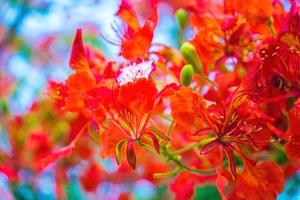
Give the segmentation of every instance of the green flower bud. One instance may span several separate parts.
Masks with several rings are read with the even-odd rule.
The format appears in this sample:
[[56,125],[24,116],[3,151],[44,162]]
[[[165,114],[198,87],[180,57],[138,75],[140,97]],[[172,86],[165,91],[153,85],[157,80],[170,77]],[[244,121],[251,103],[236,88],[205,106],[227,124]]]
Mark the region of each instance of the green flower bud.
[[184,42],[181,47],[180,49],[182,54],[184,58],[187,63],[192,65],[194,72],[200,75],[202,75],[202,71],[203,67],[201,62],[197,54],[196,49],[190,42]]
[[176,18],[178,22],[181,29],[184,29],[188,22],[188,17],[187,12],[183,9],[178,9],[175,14],[176,16]]
[[181,76],[181,84],[185,86],[189,86],[191,83],[193,79],[193,75],[194,73],[192,65],[188,64],[186,65],[182,68],[180,78]]

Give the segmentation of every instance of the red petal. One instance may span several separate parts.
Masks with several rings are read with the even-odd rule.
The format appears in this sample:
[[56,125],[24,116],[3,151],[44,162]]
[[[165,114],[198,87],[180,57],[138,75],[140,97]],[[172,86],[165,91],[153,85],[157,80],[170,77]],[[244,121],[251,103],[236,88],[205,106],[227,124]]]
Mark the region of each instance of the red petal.
[[16,180],[17,178],[17,174],[12,168],[8,166],[3,164],[3,166],[1,163],[0,168],[0,172],[6,175],[9,180],[12,181]]
[[290,109],[289,113],[290,127],[288,133],[290,135],[299,134],[300,136],[300,127],[299,123],[300,119],[300,98],[294,103],[294,107],[291,111]]
[[145,135],[151,136],[149,137],[153,140],[152,141],[155,148],[158,153],[160,152],[160,147],[159,142],[157,138],[154,134],[150,132],[145,132],[147,133],[142,134],[142,136]]
[[83,72],[78,72],[70,76],[69,77],[67,81],[66,80],[66,85],[67,85],[69,90],[73,90],[77,91],[86,92],[92,88],[95,84],[95,80],[94,79],[89,72],[85,71],[81,71]]
[[194,189],[196,182],[192,175],[190,173],[183,171],[176,177],[176,178],[170,186],[170,190],[174,193],[175,193],[176,200],[184,200],[189,199],[193,196],[194,192]]
[[129,110],[136,116],[141,116],[147,113],[151,110],[152,110],[155,99],[157,92],[157,90],[155,84],[152,80],[142,78],[137,81],[138,82],[133,83],[131,82],[121,87],[120,90],[118,98],[121,104]]
[[74,145],[70,145],[63,148],[56,152],[54,152],[50,154],[46,157],[41,160],[38,164],[38,169],[41,170],[45,168],[50,163],[60,159],[61,158],[69,156],[73,152],[74,148]]
[[140,27],[136,14],[132,7],[132,6],[128,0],[122,0],[118,11],[117,11],[116,15],[118,15],[129,27],[135,31],[137,31]]
[[72,48],[71,57],[69,62],[72,69],[78,71],[84,71],[88,69],[89,67],[88,61],[86,57],[86,51],[84,47],[82,36],[82,32],[81,29],[77,29],[75,37]]
[[103,172],[101,168],[95,163],[91,163],[88,168],[80,178],[80,180],[84,188],[88,191],[92,192],[96,190],[98,186],[102,179],[102,176]]
[[286,145],[285,144],[286,154],[287,156],[291,162],[296,163],[300,163],[300,135],[293,135],[291,136],[290,136],[288,141]]
[[236,176],[236,166],[234,160],[234,155],[232,150],[228,147],[227,146],[223,146],[223,149],[228,161],[229,166],[231,174],[232,174],[233,178],[237,177]]
[[291,161],[294,163],[300,163],[300,150],[299,152],[300,146],[300,127],[299,123],[300,119],[300,99],[299,97],[295,103],[294,102],[294,107],[289,113],[290,126],[288,132],[287,131],[289,138],[288,136],[288,141],[285,146],[286,152],[286,154],[290,161]]
[[193,91],[191,88],[187,87],[182,87],[171,97],[171,101],[172,117],[175,119],[176,123],[182,126],[186,126],[189,127],[195,123],[195,119],[200,117],[202,113],[206,111],[206,104],[202,96],[199,94]]
[[90,124],[93,129],[96,133],[99,133],[100,129],[99,126],[95,120],[90,120]]
[[120,141],[125,138],[124,137],[124,136],[121,131],[121,130],[110,121],[107,125],[108,129],[107,129],[101,134],[100,135],[101,147],[99,151],[99,155],[103,158],[108,157],[114,157],[116,154],[116,147],[119,141]]
[[136,158],[134,146],[135,144],[135,140],[130,140],[129,142],[128,140],[126,151],[128,164],[130,165],[132,169],[135,169],[136,165]]
[[167,85],[158,93],[157,97],[159,98],[163,98],[174,94],[176,91],[177,90],[179,89],[179,86],[174,83],[172,83]]
[[201,154],[206,154],[212,151],[213,150],[220,144],[218,140],[214,140],[214,141],[208,143],[202,146],[201,150],[200,151]]
[[[146,21],[143,27],[137,29],[129,34],[130,30],[127,30],[127,33],[126,38],[129,38],[122,41],[121,50],[120,55],[129,60],[135,60],[139,58],[146,58],[148,55],[149,48],[151,47],[151,44],[153,37],[154,30],[156,26],[158,17],[157,10],[156,6],[154,6],[152,14]],[[133,23],[129,23],[132,27],[137,26],[131,24]],[[136,24],[135,21],[134,24]]]
[[217,169],[217,174],[216,185],[219,192],[221,196],[222,200],[227,200],[227,199],[225,195],[224,190],[225,187],[228,183],[228,181],[226,177],[224,176],[223,175],[221,169]]
[[79,112],[83,109],[85,108],[83,99],[81,97],[79,93],[77,92],[73,92],[67,95],[69,96],[65,99],[65,110],[73,112]]
[[204,128],[199,130],[192,134],[198,136],[206,135],[213,132],[214,131],[209,128]]

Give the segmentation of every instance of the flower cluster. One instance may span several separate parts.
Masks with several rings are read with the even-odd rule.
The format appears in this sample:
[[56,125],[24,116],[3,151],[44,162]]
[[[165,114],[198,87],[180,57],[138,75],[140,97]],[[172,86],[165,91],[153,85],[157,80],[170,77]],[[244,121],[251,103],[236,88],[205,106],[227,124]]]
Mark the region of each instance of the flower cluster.
[[[179,174],[169,188],[175,192],[177,199],[187,199],[193,195],[193,188],[202,176],[215,177],[217,187],[223,199],[274,199],[283,190],[285,175],[298,168],[300,159],[298,126],[300,85],[300,21],[299,8],[294,0],[290,2],[291,6],[289,13],[285,11],[281,2],[258,1],[252,0],[246,4],[236,1],[212,2],[208,1],[192,2],[177,11],[176,15],[180,28],[180,50],[158,44],[152,44],[153,33],[157,23],[157,2],[152,2],[150,16],[146,18],[144,24],[140,24],[135,11],[129,1],[123,0],[117,13],[124,25],[120,39],[120,55],[127,60],[121,63],[108,61],[98,52],[84,45],[80,28],[76,33],[69,66],[75,71],[60,87],[59,97],[65,110],[84,114],[88,123],[94,124],[100,135],[100,156],[114,156],[120,165],[124,156],[133,170],[137,168],[142,156],[140,151],[144,148],[165,158],[172,170],[153,176],[158,177]],[[283,163],[273,161],[277,150],[284,148],[288,160]],[[188,27],[193,30],[194,36],[184,42],[183,33]],[[189,184],[181,183],[184,178]]]
[[[290,7],[287,11],[280,0],[266,1],[251,0],[244,2],[237,0],[211,1],[190,1],[174,3],[174,7],[182,7],[174,14],[178,22],[180,48],[175,48],[152,42],[159,16],[158,11],[159,1],[151,0],[147,11],[148,15],[141,20],[134,6],[127,0],[122,0],[116,15],[122,20],[122,26],[115,30],[120,48],[119,54],[122,59],[112,61],[106,58],[100,51],[84,44],[81,28],[77,30],[73,43],[70,60],[70,67],[74,72],[62,83],[51,83],[50,95],[55,101],[56,105],[64,114],[70,112],[77,113],[76,126],[81,126],[76,134],[64,140],[65,146],[58,151],[50,152],[51,142],[46,135],[32,134],[30,138],[36,146],[27,147],[44,150],[31,156],[42,158],[29,165],[40,170],[60,158],[64,159],[73,154],[81,143],[86,144],[87,151],[92,151],[85,133],[90,133],[92,139],[96,140],[97,156],[101,158],[114,158],[122,170],[126,171],[128,176],[140,170],[139,177],[147,177],[153,182],[163,181],[166,177],[175,176],[169,188],[178,200],[189,199],[194,195],[195,187],[200,184],[215,183],[222,199],[273,200],[282,192],[285,180],[299,169],[300,165],[300,62],[300,9],[295,0],[288,3]],[[76,159],[86,159],[90,161],[90,170],[82,180],[87,189],[92,189],[101,181],[103,174],[92,158],[84,158],[87,154],[82,154]],[[99,176],[95,183],[89,181],[87,176]],[[193,36],[189,38],[184,37],[186,32],[193,32]]]

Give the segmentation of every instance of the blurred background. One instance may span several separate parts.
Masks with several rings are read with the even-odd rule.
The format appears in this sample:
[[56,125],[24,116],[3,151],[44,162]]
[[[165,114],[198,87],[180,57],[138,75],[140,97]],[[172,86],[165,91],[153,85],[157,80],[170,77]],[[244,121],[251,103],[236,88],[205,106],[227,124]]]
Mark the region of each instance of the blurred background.
[[[46,85],[49,80],[60,82],[64,81],[71,72],[68,65],[69,58],[73,37],[77,28],[82,28],[85,42],[101,50],[104,55],[110,59],[118,59],[119,47],[111,44],[108,40],[113,39],[114,35],[112,24],[118,23],[118,19],[114,16],[118,8],[119,0],[0,0],[0,98],[2,110],[6,106],[13,116],[25,115],[36,101],[46,95]],[[154,36],[154,42],[159,42],[174,47],[178,47],[178,26],[174,17],[174,9],[180,6],[180,1],[162,1],[159,5],[159,23]],[[30,188],[25,185],[19,187],[20,199],[56,199],[54,193],[53,174],[46,173],[41,175],[37,183],[38,195],[34,194]],[[137,181],[132,189],[137,199],[154,199],[157,189],[151,182],[142,179]],[[286,183],[285,191],[279,196],[279,200],[292,199],[300,199],[300,174],[298,173]],[[77,171],[75,166],[68,172],[73,181],[69,186],[70,199],[89,199],[81,189],[76,176]],[[9,199],[13,197],[8,193],[9,187],[6,176],[0,172],[0,199]],[[9,153],[11,147],[7,140],[7,133],[0,128],[0,149]],[[114,192],[114,185],[103,183],[96,189],[99,196],[105,197],[105,194]],[[206,195],[216,195],[216,188],[208,186],[197,190],[197,199],[202,199],[202,193],[207,193]],[[102,160],[108,171],[116,167],[111,160]],[[143,0],[132,0],[134,5],[139,5]]]
[[[13,112],[17,114],[21,114],[25,112],[37,96],[44,88],[47,80],[61,81],[65,80],[69,73],[68,62],[72,42],[76,28],[82,28],[85,41],[89,44],[98,48],[102,51],[104,55],[110,59],[117,59],[119,47],[110,44],[107,40],[114,38],[114,32],[111,24],[118,23],[118,19],[114,15],[118,9],[119,1],[115,0],[105,1],[107,0],[48,0],[0,0],[0,37],[1,41],[0,46],[0,66],[15,79],[17,85],[16,90],[10,98],[9,104]],[[160,8],[160,22],[156,32],[154,42],[161,42],[166,43],[172,46],[176,46],[177,38],[172,35],[177,29],[177,25],[172,15],[172,8],[166,3],[161,3]]]

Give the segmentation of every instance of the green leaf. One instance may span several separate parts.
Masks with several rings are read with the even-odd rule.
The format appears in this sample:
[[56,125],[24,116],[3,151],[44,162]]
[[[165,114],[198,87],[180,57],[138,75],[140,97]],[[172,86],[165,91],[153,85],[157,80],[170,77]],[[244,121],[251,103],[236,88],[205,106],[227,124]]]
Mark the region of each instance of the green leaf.
[[194,195],[194,200],[210,199],[217,200],[221,200],[221,198],[216,187],[217,186],[210,185],[206,185],[202,187],[197,187],[195,197]]
[[121,154],[123,145],[125,145],[128,141],[128,139],[124,139],[119,142],[118,143],[116,146],[115,153],[116,151],[116,159],[119,166],[121,162]]

